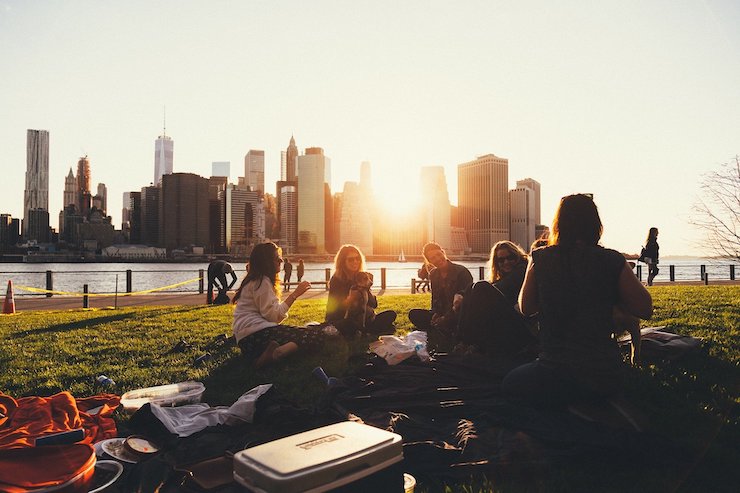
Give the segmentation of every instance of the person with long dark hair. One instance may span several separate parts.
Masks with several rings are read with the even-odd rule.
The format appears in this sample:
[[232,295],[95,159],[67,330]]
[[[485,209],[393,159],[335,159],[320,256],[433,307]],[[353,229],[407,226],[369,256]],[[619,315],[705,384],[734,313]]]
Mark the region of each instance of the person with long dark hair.
[[618,395],[622,392],[625,365],[613,334],[618,330],[614,317],[615,308],[631,316],[649,320],[653,310],[651,296],[637,278],[621,253],[599,245],[603,227],[595,204],[589,195],[577,194],[564,197],[560,203],[553,222],[549,246],[532,251],[519,299],[521,310],[526,315],[538,314],[540,333],[541,353],[537,360],[517,367],[503,379],[502,388],[508,394],[536,405],[561,406]]
[[316,348],[322,345],[326,331],[321,327],[298,327],[280,324],[286,319],[291,305],[311,287],[308,281],[301,281],[289,296],[280,301],[281,289],[279,277],[282,262],[281,249],[273,243],[269,242],[256,245],[250,254],[248,271],[231,301],[236,305],[232,327],[234,335],[243,355],[249,359],[257,369],[284,358],[300,349]]
[[484,353],[495,357],[503,364],[515,365],[534,358],[532,350],[536,344],[536,339],[523,316],[516,308],[518,295],[524,279],[528,255],[517,245],[510,241],[499,241],[492,247],[490,255],[490,280],[478,281],[464,293],[456,336],[457,341],[456,352],[475,352]]
[[[365,272],[365,258],[358,246],[347,244],[341,247],[335,256],[334,263],[334,272],[329,282],[329,292],[327,301],[326,322],[333,323],[342,334],[352,336],[358,331],[374,334],[393,334],[395,330],[394,322],[397,315],[395,311],[387,310],[375,314],[373,318],[365,316],[365,327],[361,327],[353,320],[346,318],[347,310],[351,301],[350,292],[355,284],[355,280],[358,273]],[[376,296],[367,290],[367,313],[371,313],[378,305]]]
[[653,286],[653,281],[659,272],[658,264],[659,258],[659,246],[657,242],[658,228],[654,227],[651,227],[647,237],[642,260],[648,265],[648,272],[647,283],[649,286]]

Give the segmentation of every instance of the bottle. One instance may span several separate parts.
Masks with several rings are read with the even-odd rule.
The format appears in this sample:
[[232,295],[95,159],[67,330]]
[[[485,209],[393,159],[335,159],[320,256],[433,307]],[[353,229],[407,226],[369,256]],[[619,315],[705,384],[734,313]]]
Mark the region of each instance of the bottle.
[[105,375],[99,375],[96,379],[97,384],[103,387],[111,387],[115,385],[115,381]]

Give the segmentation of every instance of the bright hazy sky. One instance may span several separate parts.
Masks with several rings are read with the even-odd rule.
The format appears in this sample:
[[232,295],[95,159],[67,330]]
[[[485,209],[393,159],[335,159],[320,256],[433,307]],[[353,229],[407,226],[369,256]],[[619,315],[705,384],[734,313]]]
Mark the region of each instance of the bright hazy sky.
[[576,192],[593,192],[605,226],[603,245],[636,253],[651,225],[660,228],[661,254],[700,254],[694,245],[699,234],[686,223],[701,174],[740,154],[740,2],[734,0],[504,1],[157,1],[46,1],[0,0],[0,162],[4,175],[0,183],[0,211],[22,218],[27,128],[50,130],[50,204],[52,225],[57,228],[65,176],[83,154],[90,158],[93,193],[100,181],[108,186],[109,213],[119,228],[123,191],[139,190],[153,181],[154,141],[161,133],[166,105],[166,133],[174,139],[174,170],[210,176],[213,161],[231,161],[231,181],[243,175],[243,157],[249,149],[265,149],[267,191],[279,176],[280,155],[293,133],[300,151],[312,146],[323,147],[332,165],[332,191],[341,191],[345,181],[358,181],[360,161],[371,161],[375,191],[395,206],[417,193],[421,165],[444,165],[452,204],[457,202],[456,166],[488,152],[509,159],[509,186],[528,176],[542,183],[542,221],[549,223],[560,196]]

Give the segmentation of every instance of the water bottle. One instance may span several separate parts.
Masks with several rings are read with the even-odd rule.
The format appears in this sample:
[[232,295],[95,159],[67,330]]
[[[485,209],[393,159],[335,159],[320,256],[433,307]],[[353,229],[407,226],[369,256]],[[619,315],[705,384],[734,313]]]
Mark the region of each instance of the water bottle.
[[115,381],[105,375],[99,375],[96,379],[96,381],[99,386],[106,387],[111,387],[115,385]]

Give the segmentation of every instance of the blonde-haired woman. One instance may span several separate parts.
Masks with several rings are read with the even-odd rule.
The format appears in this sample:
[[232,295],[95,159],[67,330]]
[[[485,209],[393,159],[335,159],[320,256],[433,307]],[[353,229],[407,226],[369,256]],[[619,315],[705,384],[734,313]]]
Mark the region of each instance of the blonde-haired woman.
[[[365,272],[365,257],[356,245],[346,244],[341,247],[337,253],[334,262],[334,272],[329,282],[329,291],[327,303],[326,322],[333,324],[343,335],[350,336],[361,330],[374,334],[391,334],[395,331],[394,322],[396,318],[396,312],[389,310],[378,313],[373,320],[366,320],[366,325],[364,329],[345,317],[350,301],[349,297],[351,289],[355,283],[355,277],[360,272]],[[367,307],[374,310],[378,306],[377,297],[368,291]]]
[[483,353],[493,356],[504,366],[513,366],[534,358],[536,339],[520,312],[516,308],[517,298],[523,282],[528,258],[523,249],[511,241],[499,241],[492,247],[490,257],[490,281],[478,281],[464,294],[457,334],[458,349]]

